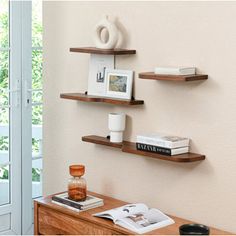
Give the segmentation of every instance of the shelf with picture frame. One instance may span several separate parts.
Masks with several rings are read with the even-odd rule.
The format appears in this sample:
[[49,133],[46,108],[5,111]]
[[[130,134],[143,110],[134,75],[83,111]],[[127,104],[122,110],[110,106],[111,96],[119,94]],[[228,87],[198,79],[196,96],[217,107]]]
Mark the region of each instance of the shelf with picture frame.
[[103,97],[87,95],[86,91],[85,93],[64,93],[60,94],[60,97],[64,99],[76,100],[77,101],[87,102],[104,103],[115,105],[127,105],[131,106],[136,105],[143,105],[144,103],[144,101],[143,100],[139,100],[131,99],[132,100],[125,99],[111,98],[107,97]]
[[136,50],[131,49],[100,49],[92,47],[81,47],[77,48],[70,48],[71,52],[83,53],[87,53],[91,54],[90,57],[89,69],[88,82],[88,90],[84,93],[64,93],[60,94],[60,98],[86,102],[94,102],[105,103],[115,105],[143,105],[145,101],[135,99],[132,94],[133,76],[133,71],[125,70],[116,70],[115,59],[115,55],[123,55],[136,54]]

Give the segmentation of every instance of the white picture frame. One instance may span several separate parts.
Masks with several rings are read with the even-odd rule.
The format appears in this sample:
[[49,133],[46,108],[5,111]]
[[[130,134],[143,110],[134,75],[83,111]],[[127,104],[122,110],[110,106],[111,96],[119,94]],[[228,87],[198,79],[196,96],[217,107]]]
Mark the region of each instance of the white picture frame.
[[91,54],[90,59],[88,85],[88,95],[99,96],[105,96],[106,92],[106,85],[105,74],[106,68],[114,69],[114,64],[115,64],[113,55],[105,55],[95,54]]
[[105,73],[106,89],[106,97],[116,98],[125,99],[131,100],[132,96],[133,75],[134,73],[133,71],[129,70],[128,70],[107,69],[106,69]]

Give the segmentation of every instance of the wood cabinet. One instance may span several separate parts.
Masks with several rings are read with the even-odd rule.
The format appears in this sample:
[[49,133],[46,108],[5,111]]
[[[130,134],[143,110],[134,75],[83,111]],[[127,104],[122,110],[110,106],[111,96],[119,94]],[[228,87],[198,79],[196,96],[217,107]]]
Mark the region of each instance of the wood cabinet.
[[[76,212],[63,207],[56,204],[52,203],[51,196],[46,197],[35,200],[34,207],[34,231],[35,235],[102,235],[129,235],[134,233],[119,226],[115,225],[112,221],[105,219],[94,217],[93,218],[92,214],[127,204],[126,202],[102,195],[94,193],[89,193],[100,198],[104,199],[104,206],[92,209],[87,211],[81,212]],[[179,233],[178,229],[180,225],[187,223],[191,223],[190,221],[179,218],[178,217],[170,216],[175,220],[175,224],[159,229],[152,231],[146,234],[161,235],[178,235]],[[217,235],[225,235],[230,233],[212,228],[211,228],[211,234]]]

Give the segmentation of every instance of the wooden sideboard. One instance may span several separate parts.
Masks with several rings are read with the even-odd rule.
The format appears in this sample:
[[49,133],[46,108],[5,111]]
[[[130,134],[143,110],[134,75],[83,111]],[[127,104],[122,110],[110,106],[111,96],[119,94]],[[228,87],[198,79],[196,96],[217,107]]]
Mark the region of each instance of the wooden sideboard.
[[[104,199],[104,206],[96,208],[86,211],[79,213],[68,209],[51,202],[51,196],[45,197],[35,200],[34,205],[34,234],[37,235],[43,234],[41,235],[122,235],[120,234],[129,235],[134,234],[134,233],[114,224],[110,220],[94,217],[93,218],[92,214],[117,207],[118,207],[128,203],[120,200],[119,200],[106,196],[91,192],[89,193],[100,198]],[[159,229],[152,231],[146,234],[159,235],[179,235],[179,226],[188,223],[193,223],[187,220],[172,216],[171,217],[175,220],[175,224]],[[210,228],[210,233],[216,235],[226,235],[230,233],[213,228]]]

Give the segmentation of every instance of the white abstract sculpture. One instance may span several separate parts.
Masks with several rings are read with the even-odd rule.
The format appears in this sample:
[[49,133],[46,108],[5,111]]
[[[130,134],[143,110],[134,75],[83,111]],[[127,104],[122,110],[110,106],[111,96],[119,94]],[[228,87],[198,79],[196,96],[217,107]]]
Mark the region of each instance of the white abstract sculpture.
[[[94,42],[96,47],[102,49],[114,49],[118,41],[119,33],[119,31],[115,23],[108,20],[108,16],[107,16],[99,22],[95,27],[94,34],[94,38],[93,36]],[[108,38],[107,41],[103,41],[102,38],[102,32],[105,28],[106,29],[108,34]]]
[[108,124],[110,132],[110,141],[115,143],[119,143],[123,141],[123,131],[125,130],[126,116],[124,113],[110,113],[109,115]]

